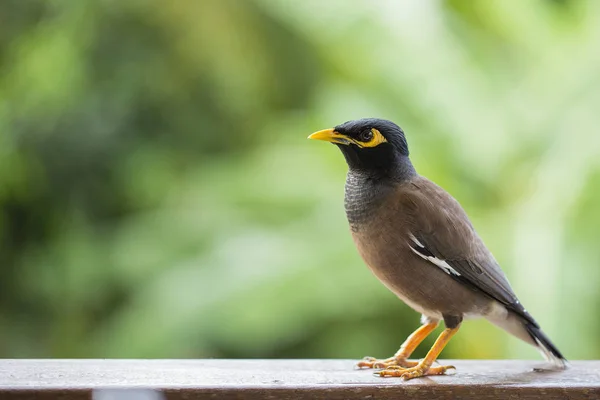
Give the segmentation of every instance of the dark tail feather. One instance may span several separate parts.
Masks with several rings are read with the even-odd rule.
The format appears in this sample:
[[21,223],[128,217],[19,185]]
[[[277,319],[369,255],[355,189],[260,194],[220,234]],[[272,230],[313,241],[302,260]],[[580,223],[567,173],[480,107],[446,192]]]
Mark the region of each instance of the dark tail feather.
[[568,365],[567,361],[558,349],[543,332],[539,327],[529,322],[524,322],[524,325],[527,331],[537,344],[544,357],[557,369],[566,369]]

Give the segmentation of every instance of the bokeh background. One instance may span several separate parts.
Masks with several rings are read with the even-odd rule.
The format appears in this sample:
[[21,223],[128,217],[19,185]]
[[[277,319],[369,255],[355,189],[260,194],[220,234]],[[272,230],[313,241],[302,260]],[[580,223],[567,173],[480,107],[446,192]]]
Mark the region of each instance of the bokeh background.
[[[0,6],[0,357],[343,358],[391,355],[417,325],[420,316],[399,301],[374,278],[357,255],[349,235],[342,204],[346,164],[332,145],[306,141],[307,134],[352,119],[371,116],[393,119],[406,130],[416,169],[448,190],[464,205],[481,235],[501,263],[520,298],[569,359],[600,358],[600,52],[600,2],[593,0],[407,0],[403,1],[335,0],[202,0],[139,1],[3,0]],[[443,354],[448,358],[539,358],[536,352],[484,321],[468,321]]]

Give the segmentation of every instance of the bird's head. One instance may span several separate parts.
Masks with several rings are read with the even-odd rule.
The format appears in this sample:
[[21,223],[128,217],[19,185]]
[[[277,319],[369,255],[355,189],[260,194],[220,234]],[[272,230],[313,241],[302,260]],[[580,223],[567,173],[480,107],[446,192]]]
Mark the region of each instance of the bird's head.
[[395,176],[415,172],[408,158],[409,154],[407,142],[403,130],[396,124],[387,120],[372,118],[364,118],[343,123],[333,128],[322,130],[312,134],[307,138],[326,141],[336,144],[342,152],[350,169],[386,176]]

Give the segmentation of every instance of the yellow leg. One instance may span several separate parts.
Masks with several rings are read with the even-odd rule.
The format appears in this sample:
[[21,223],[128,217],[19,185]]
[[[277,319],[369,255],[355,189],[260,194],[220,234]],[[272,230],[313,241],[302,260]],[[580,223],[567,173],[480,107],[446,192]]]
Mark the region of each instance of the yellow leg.
[[419,364],[415,361],[409,361],[408,358],[425,338],[438,326],[439,322],[430,322],[421,326],[406,339],[394,356],[383,360],[378,360],[372,357],[366,357],[356,365],[360,368],[386,368],[392,366],[413,367]]
[[451,338],[458,330],[459,326],[454,327],[456,328],[446,328],[440,335],[424,359],[415,366],[410,368],[404,369],[397,366],[390,366],[383,370],[378,372],[379,375],[383,377],[401,377],[405,380],[431,375],[441,375],[450,369],[455,369],[455,366],[440,366],[432,367],[433,364]]

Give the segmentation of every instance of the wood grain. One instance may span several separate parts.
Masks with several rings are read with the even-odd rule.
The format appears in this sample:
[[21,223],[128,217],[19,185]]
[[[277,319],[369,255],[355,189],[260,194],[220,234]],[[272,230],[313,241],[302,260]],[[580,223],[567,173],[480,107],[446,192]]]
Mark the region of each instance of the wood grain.
[[371,370],[354,370],[354,361],[344,360],[0,360],[0,399],[53,399],[76,400],[80,399],[111,400],[210,399],[463,399],[600,399],[600,361],[574,361],[568,371],[541,373],[531,371],[538,363],[530,361],[483,361],[467,360],[442,362],[454,364],[457,368],[456,375],[423,378],[406,382],[396,378],[382,378],[374,376]]

